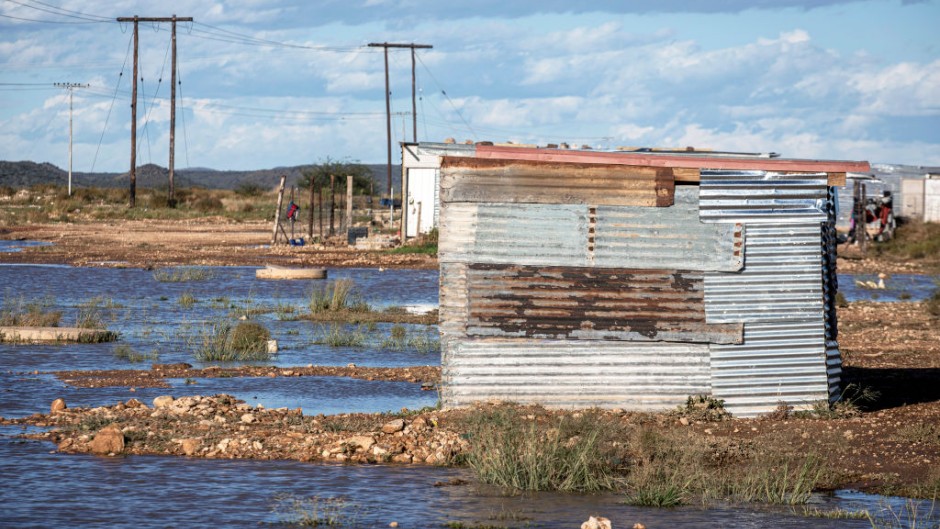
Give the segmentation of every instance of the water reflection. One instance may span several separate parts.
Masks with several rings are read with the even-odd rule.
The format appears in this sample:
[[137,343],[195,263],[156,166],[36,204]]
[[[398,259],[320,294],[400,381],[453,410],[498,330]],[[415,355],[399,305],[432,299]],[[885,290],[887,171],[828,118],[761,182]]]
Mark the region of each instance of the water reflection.
[[534,528],[578,527],[591,513],[609,517],[616,527],[629,527],[640,521],[648,527],[835,528],[871,527],[866,520],[831,520],[799,517],[786,510],[748,510],[736,507],[657,509],[624,506],[619,495],[536,494],[510,495],[481,486],[434,487],[435,482],[472,478],[465,470],[430,467],[331,465],[278,461],[211,460],[149,456],[110,458],[50,453],[51,444],[18,441],[7,437],[0,438],[0,476],[18,476],[0,487],[4,523],[14,526],[111,528],[116,527],[256,527],[278,521],[277,513],[272,512],[277,496],[341,498],[347,502],[346,519],[358,527],[386,527],[395,520],[403,527],[439,527],[448,522]]

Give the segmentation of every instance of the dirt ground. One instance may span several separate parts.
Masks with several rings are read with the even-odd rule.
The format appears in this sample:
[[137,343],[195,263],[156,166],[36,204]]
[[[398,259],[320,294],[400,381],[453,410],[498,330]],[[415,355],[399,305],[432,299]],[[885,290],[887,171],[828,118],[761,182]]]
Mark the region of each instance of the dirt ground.
[[[815,453],[824,459],[829,476],[827,486],[921,495],[940,489],[940,319],[930,315],[924,302],[883,303],[855,302],[839,309],[839,341],[844,361],[843,384],[847,404],[827,413],[799,417],[784,410],[763,418],[710,422],[616,411],[604,412],[609,420],[653,425],[668,431],[685,431],[719,444],[756,445],[781,453]],[[306,418],[295,410],[261,410],[224,396],[180,399],[155,405],[131,401],[89,409],[68,409],[19,419],[0,419],[0,423],[54,426],[54,430],[32,436],[54,441],[63,452],[178,454],[196,457],[232,457],[424,464],[447,464],[468,448],[456,417],[467,412],[431,410],[401,415],[367,414]],[[247,265],[273,264],[436,268],[435,257],[354,251],[320,247],[264,247],[271,239],[266,223],[233,223],[220,218],[194,221],[131,221],[114,223],[46,224],[0,228],[0,238],[51,241],[54,245],[0,255],[0,262],[61,263],[92,266]],[[131,387],[162,386],[164,377],[331,375],[437,384],[440,374],[438,368],[325,368],[316,366],[222,370],[193,370],[184,364],[143,370],[55,373],[65,383],[78,386],[110,385]],[[876,262],[850,254],[838,264],[842,272],[918,273],[904,263]],[[110,424],[119,424],[120,449],[95,441]]]
[[235,222],[222,216],[188,220],[129,220],[105,222],[30,224],[0,228],[0,239],[47,241],[53,245],[25,248],[19,252],[0,254],[0,262],[13,263],[68,264],[78,266],[119,266],[149,268],[183,265],[222,266],[230,265],[261,266],[268,264],[289,266],[375,267],[428,269],[438,267],[436,258],[428,255],[356,251],[345,246],[306,245],[302,247],[281,244],[271,247],[271,224],[266,222]]

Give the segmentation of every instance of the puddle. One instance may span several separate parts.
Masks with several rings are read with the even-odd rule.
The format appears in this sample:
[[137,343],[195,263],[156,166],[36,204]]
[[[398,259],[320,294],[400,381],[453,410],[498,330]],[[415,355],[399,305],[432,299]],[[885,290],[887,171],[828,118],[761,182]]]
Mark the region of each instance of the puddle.
[[929,298],[938,287],[940,276],[935,276],[919,274],[899,274],[891,275],[883,280],[885,289],[877,288],[879,281],[877,274],[838,274],[839,291],[849,302],[856,301],[871,301],[886,302],[909,301],[921,301]]
[[[402,527],[441,527],[450,522],[474,525],[541,528],[577,527],[593,513],[609,517],[616,527],[629,527],[640,521],[648,527],[831,528],[871,528],[867,520],[830,520],[795,516],[785,509],[757,510],[737,507],[654,509],[625,506],[620,495],[539,494],[507,495],[486,486],[433,487],[435,482],[473,478],[465,469],[376,465],[343,466],[278,461],[211,460],[150,456],[110,458],[52,453],[53,445],[0,437],[0,475],[19,477],[0,488],[5,523],[15,526],[39,525],[47,527],[73,526],[110,528],[116,526],[153,527],[257,527],[279,522],[276,498],[342,498],[348,506],[341,510],[345,527],[386,527],[394,520]],[[832,504],[840,507],[845,500],[832,498]]]
[[[197,363],[193,353],[213,322],[223,319],[232,322],[247,309],[268,309],[267,313],[253,314],[252,318],[264,324],[279,343],[279,354],[266,364],[289,366],[312,364],[373,366],[438,365],[441,358],[436,350],[423,353],[413,349],[397,351],[381,347],[390,332],[391,324],[377,324],[373,326],[344,326],[349,330],[362,333],[365,339],[364,347],[336,348],[316,343],[328,325],[290,319],[307,310],[311,288],[325,282],[308,280],[271,282],[255,279],[253,267],[208,267],[211,277],[205,280],[173,283],[156,281],[151,271],[119,268],[79,268],[66,266],[0,265],[0,282],[3,299],[48,299],[54,309],[62,312],[61,326],[74,325],[83,306],[96,299],[99,313],[107,329],[121,333],[118,342],[105,344],[51,345],[0,345],[0,367],[14,371],[86,369],[147,368],[155,361],[165,363],[188,362],[199,368],[215,363]],[[334,279],[351,279],[354,284],[354,294],[376,307],[399,306],[437,307],[437,271],[415,270],[342,269],[329,271]],[[437,337],[437,326],[410,326],[408,332]],[[135,364],[114,355],[127,349],[144,359]],[[192,304],[181,302],[185,294],[195,300]]]
[[48,413],[51,402],[57,398],[63,398],[69,407],[92,407],[115,404],[134,398],[150,405],[155,397],[165,395],[177,397],[200,395],[231,394],[253,406],[259,404],[267,408],[302,408],[305,415],[361,412],[368,413],[396,411],[406,408],[414,410],[437,404],[438,396],[435,391],[422,391],[419,384],[393,381],[371,381],[342,377],[260,377],[167,379],[172,388],[136,388],[133,392],[127,387],[79,388],[66,385],[51,375],[29,375],[1,373],[0,381],[0,416],[7,418],[22,418],[37,412]]
[[25,240],[21,241],[11,240],[0,240],[0,253],[7,253],[20,252],[25,248],[47,246],[51,246],[53,243],[45,241],[33,241]]

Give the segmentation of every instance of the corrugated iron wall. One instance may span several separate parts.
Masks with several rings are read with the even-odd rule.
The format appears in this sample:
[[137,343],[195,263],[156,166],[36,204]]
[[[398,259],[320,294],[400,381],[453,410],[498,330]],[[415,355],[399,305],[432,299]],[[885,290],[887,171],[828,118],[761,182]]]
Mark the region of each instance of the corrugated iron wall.
[[[689,394],[710,394],[726,400],[731,413],[744,416],[773,410],[780,401],[804,407],[829,398],[839,383],[838,343],[827,333],[824,296],[833,285],[834,272],[822,274],[830,249],[822,226],[833,214],[826,174],[786,175],[759,172],[701,171],[701,186],[669,186],[659,172],[632,173],[630,182],[608,177],[611,167],[539,162],[537,166],[497,160],[445,160],[443,166],[440,253],[444,404],[453,407],[479,400],[501,399],[555,406],[599,406],[659,409],[681,404]],[[668,190],[668,204],[659,196]]]
[[710,393],[709,353],[707,345],[697,344],[634,343],[618,341],[484,340],[462,340],[452,343],[444,365],[442,398],[447,406],[463,406],[479,401],[502,400],[524,403],[536,403],[556,407],[616,407],[649,410],[669,408],[685,400],[686,396]]

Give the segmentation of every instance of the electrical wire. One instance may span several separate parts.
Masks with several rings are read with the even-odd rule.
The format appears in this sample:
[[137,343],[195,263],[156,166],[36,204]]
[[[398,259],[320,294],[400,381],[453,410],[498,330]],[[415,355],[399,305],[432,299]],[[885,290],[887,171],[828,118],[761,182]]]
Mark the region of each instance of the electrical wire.
[[[75,12],[63,12],[68,10],[62,10],[51,5],[52,9],[45,7],[39,7],[18,1],[19,0],[6,0],[7,2],[38,11],[65,17],[81,20],[92,23],[110,22],[112,19],[105,20],[105,17],[90,18],[86,15],[82,14],[80,15],[74,14]],[[41,5],[47,5],[40,2],[35,2]]]
[[132,39],[129,39],[125,58],[120,71],[111,102],[97,147],[90,172],[94,172],[94,168],[96,163],[107,127],[115,102],[117,98],[118,92],[125,68],[131,51]]
[[0,14],[0,17],[16,20],[30,22],[42,23],[55,24],[74,25],[85,24],[100,23],[102,21],[88,21],[80,22],[60,21],[50,20],[32,19],[23,17],[11,16],[13,15]]
[[419,54],[414,54],[418,60],[431,78],[438,86],[441,92],[450,104],[461,120],[470,132],[474,139],[477,139],[477,134],[467,121],[441,85],[421,58]]
[[[149,130],[150,117],[156,104],[157,96],[162,85],[162,80],[169,57],[169,53],[171,48],[171,42],[168,42],[165,56],[158,79],[157,86],[154,91],[150,106],[145,116],[145,120],[144,131],[148,141],[148,157],[150,157],[150,148],[151,150]],[[152,158],[149,158],[149,159],[152,164]]]
[[86,17],[90,19],[98,19],[103,22],[113,22],[115,18],[85,13],[64,8],[56,6],[36,0],[31,0],[32,3],[52,8],[65,13],[70,13],[76,15],[80,15]]
[[186,159],[187,167],[191,167],[188,150],[188,138],[186,130],[185,115],[185,107],[183,101],[183,92],[181,78],[181,73],[177,62],[177,83],[179,88],[180,98],[180,104],[181,110],[180,114],[183,127],[184,150]]

